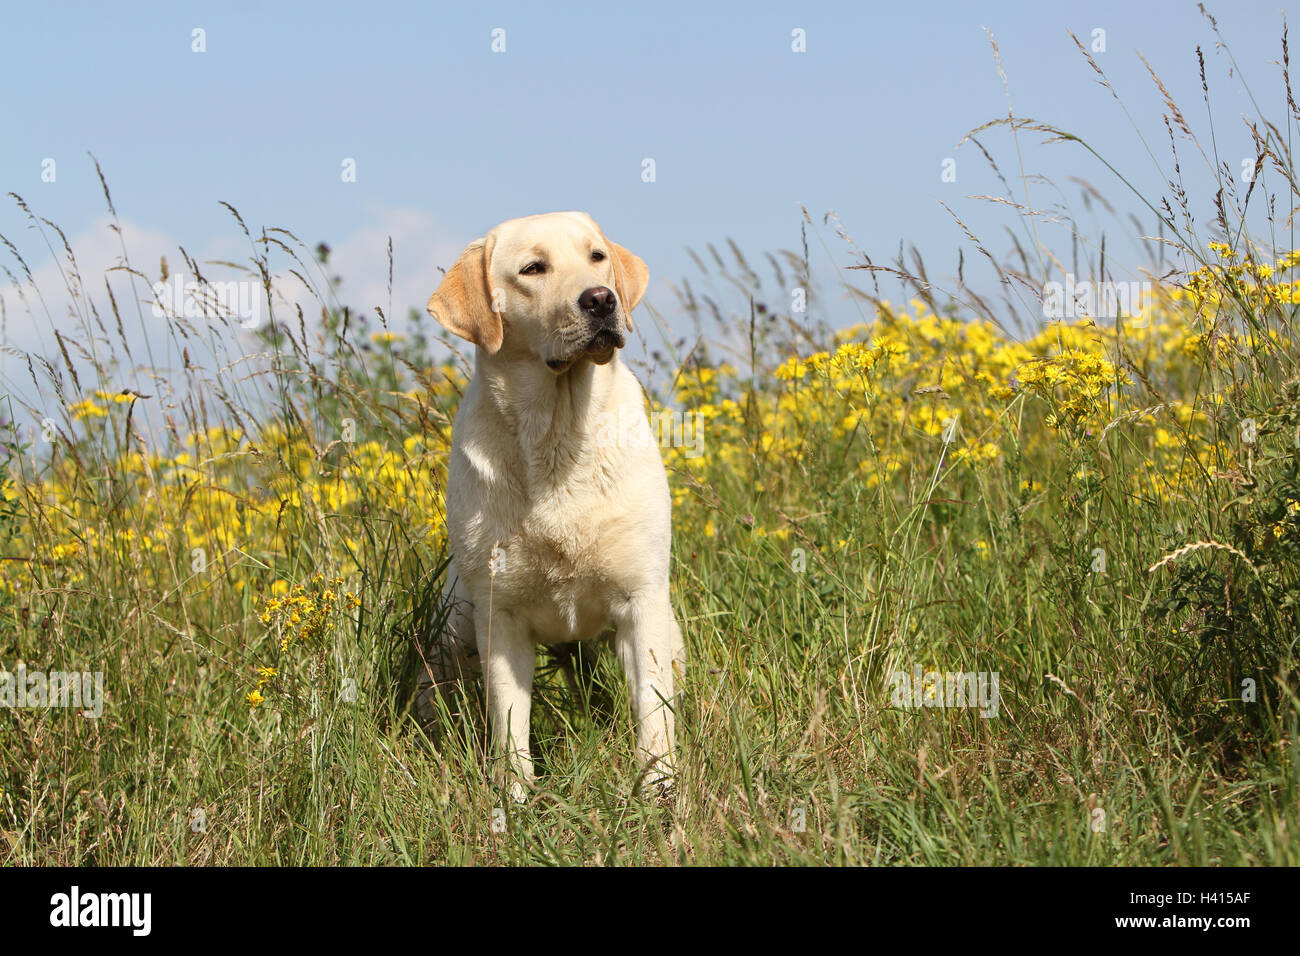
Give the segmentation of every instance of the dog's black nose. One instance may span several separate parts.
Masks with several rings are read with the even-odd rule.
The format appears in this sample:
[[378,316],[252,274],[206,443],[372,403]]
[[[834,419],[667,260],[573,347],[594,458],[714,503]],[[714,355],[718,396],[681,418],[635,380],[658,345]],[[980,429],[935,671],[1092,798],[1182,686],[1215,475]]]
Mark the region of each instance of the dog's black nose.
[[595,318],[602,319],[608,318],[614,311],[617,305],[617,299],[615,293],[607,287],[595,287],[585,290],[580,296],[578,300],[579,307]]

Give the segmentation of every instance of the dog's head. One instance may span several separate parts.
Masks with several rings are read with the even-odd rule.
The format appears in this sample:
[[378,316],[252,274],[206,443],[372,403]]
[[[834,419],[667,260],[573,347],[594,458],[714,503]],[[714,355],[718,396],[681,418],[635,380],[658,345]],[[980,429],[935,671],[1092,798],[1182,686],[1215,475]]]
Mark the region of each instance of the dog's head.
[[607,364],[633,327],[630,314],[645,292],[649,273],[642,259],[606,239],[599,226],[584,212],[560,212],[505,221],[468,246],[430,298],[426,309],[446,328],[494,355],[504,349],[513,357],[535,357],[559,375],[581,360]]

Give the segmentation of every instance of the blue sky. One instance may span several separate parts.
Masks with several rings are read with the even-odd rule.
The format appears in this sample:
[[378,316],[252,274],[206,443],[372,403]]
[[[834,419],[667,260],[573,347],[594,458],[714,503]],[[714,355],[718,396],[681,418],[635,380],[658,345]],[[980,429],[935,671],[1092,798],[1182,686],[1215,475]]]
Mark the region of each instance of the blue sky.
[[[1169,164],[1161,100],[1135,51],[1145,54],[1193,121],[1205,126],[1194,49],[1203,46],[1214,95],[1216,144],[1234,169],[1252,151],[1240,119],[1251,107],[1194,3],[1078,3],[574,4],[244,3],[11,4],[0,41],[0,185],[61,226],[90,260],[115,255],[89,151],[101,162],[139,265],[153,273],[157,252],[181,244],[199,257],[235,257],[247,248],[220,200],[236,206],[250,225],[286,227],[308,242],[335,245],[352,304],[368,307],[386,282],[385,238],[395,239],[395,313],[422,304],[459,247],[501,219],[554,209],[585,208],[613,238],[644,256],[655,280],[648,298],[674,321],[667,282],[696,273],[684,249],[734,238],[749,255],[799,245],[800,203],[813,215],[812,253],[827,272],[855,261],[821,216],[833,209],[858,246],[883,262],[903,241],[919,246],[933,273],[952,276],[959,247],[973,270],[976,254],[938,200],[947,202],[1000,255],[1009,250],[1007,209],[968,197],[1001,191],[976,149],[956,146],[965,131],[1006,113],[1007,101],[984,27],[997,37],[1016,114],[1052,121],[1085,137],[1143,189],[1159,194],[1162,178],[1133,128],[1144,131],[1160,163]],[[1265,113],[1285,120],[1278,66],[1281,9],[1276,1],[1211,7]],[[1075,145],[1044,146],[1030,133],[1021,140],[1025,169],[1057,183],[1032,187],[1035,206],[1061,201],[1083,214],[1073,176],[1087,178],[1124,211],[1135,207],[1118,182]],[[0,201],[0,228],[48,278],[49,255],[13,202]],[[1105,29],[1107,50],[1096,57],[1123,97],[1131,122],[1075,50],[1067,30],[1086,40]],[[1116,265],[1139,262],[1137,229],[1104,216],[1109,256]],[[994,130],[983,139],[1010,178],[1018,170],[1015,143]],[[826,305],[833,325],[848,325],[858,315],[840,300]],[[1184,176],[1203,184],[1204,165],[1182,146]],[[1042,239],[1068,255],[1068,235],[1044,225]],[[1207,224],[1212,190],[1203,190],[1193,211]],[[357,181],[345,184],[339,175],[344,158],[356,160]],[[943,159],[956,158],[957,182],[941,182]],[[790,49],[794,28],[806,30],[807,53]],[[42,183],[42,161],[56,159],[57,181]],[[11,310],[7,334],[22,346],[22,328]],[[194,28],[205,30],[206,53],[191,51]],[[495,28],[505,29],[506,52],[490,49]],[[656,163],[656,182],[641,181],[646,156]]]

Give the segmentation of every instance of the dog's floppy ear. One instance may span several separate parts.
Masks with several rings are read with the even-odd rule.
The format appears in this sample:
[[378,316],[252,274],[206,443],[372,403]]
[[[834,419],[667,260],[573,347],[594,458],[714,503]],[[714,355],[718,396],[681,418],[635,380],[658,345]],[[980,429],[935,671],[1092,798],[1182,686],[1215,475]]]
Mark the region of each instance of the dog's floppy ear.
[[426,309],[443,327],[485,349],[490,354],[498,352],[503,340],[503,326],[500,311],[493,309],[494,304],[489,285],[489,268],[492,244],[490,238],[473,241],[445,275],[437,290],[431,295]]
[[631,313],[642,298],[648,285],[649,271],[643,260],[623,247],[607,240],[611,251],[616,287],[615,291],[619,300],[623,305],[629,328],[632,328]]

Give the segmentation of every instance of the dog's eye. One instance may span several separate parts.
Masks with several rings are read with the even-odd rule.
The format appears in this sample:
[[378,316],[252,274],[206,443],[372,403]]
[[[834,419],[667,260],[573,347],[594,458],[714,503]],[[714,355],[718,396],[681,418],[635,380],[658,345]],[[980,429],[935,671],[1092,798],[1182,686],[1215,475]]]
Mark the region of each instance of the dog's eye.
[[592,261],[597,262],[604,261],[607,255],[602,251],[594,250],[591,255]]
[[529,264],[520,271],[520,275],[543,275],[546,271],[546,267],[544,263],[537,261]]

